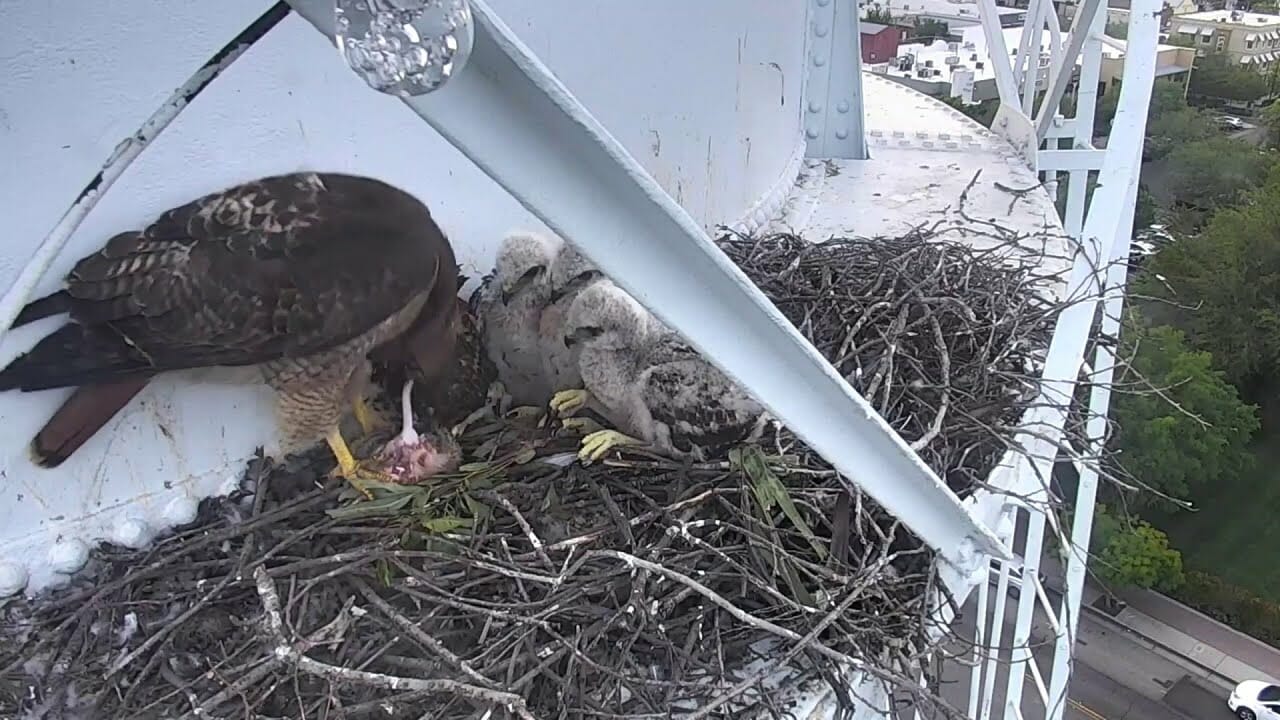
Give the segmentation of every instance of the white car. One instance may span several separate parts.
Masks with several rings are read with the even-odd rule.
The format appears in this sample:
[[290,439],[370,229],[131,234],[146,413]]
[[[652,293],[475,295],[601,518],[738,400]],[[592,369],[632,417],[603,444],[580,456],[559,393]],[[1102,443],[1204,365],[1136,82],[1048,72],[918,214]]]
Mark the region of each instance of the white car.
[[1231,116],[1219,116],[1218,121],[1223,128],[1231,130],[1242,130],[1247,128],[1244,122],[1238,118]]
[[1280,686],[1256,680],[1249,680],[1238,684],[1228,699],[1227,706],[1242,720],[1280,720]]

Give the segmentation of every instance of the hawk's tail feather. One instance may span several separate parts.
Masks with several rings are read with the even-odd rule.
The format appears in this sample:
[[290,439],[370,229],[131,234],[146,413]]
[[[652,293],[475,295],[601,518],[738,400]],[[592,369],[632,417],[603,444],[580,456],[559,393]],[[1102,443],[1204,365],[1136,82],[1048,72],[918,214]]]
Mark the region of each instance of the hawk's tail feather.
[[70,312],[72,304],[72,298],[64,289],[28,303],[20,312],[14,322],[12,327],[18,327],[52,316]]
[[120,381],[129,377],[150,376],[158,369],[151,364],[143,353],[133,348],[119,335],[106,328],[68,323],[45,337],[28,352],[18,357],[0,372],[0,392],[15,389],[33,391]]
[[42,467],[55,468],[67,459],[124,407],[147,385],[149,378],[128,378],[119,382],[79,387],[63,404],[31,441],[31,450],[35,463]]

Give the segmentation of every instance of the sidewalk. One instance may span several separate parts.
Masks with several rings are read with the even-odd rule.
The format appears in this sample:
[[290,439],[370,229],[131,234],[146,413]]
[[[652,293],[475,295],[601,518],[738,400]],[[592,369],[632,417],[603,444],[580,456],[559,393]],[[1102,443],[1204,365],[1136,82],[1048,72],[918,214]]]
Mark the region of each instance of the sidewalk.
[[1174,600],[1151,591],[1135,590],[1117,593],[1129,605],[1115,619],[1142,634],[1151,635],[1190,659],[1212,668],[1237,682],[1248,679],[1259,679],[1280,684],[1280,650],[1263,643]]
[[[1127,604],[1126,608],[1115,615],[1102,611],[1092,604],[1104,594],[1087,582],[1081,610],[1104,621],[1118,625],[1149,642],[1201,669],[1206,679],[1230,686],[1245,680],[1262,680],[1280,685],[1280,650],[1237,631],[1193,609],[1155,592],[1140,590],[1117,593]],[[1063,571],[1055,558],[1045,557],[1042,567],[1051,588],[1057,594],[1061,593]]]

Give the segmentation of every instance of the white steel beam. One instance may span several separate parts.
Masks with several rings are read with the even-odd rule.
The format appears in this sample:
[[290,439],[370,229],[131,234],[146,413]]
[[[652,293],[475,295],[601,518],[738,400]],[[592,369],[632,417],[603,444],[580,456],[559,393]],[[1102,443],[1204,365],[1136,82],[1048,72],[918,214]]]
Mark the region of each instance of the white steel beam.
[[864,130],[863,93],[862,89],[859,9],[856,0],[809,0],[809,46],[805,101],[806,105],[805,124],[808,157],[821,158],[866,159],[868,152]]
[[978,0],[979,15],[988,49],[989,59],[992,64],[1001,104],[1007,106],[1018,106],[1018,85],[1010,59],[1009,50],[1005,40],[999,20],[998,8],[994,0]]
[[986,626],[988,622],[988,599],[990,592],[989,572],[984,572],[978,586],[977,607],[975,611],[975,624],[973,648],[973,657],[974,661],[970,670],[969,699],[967,709],[967,717],[973,720],[978,719],[979,709],[979,703],[982,696],[982,661],[985,656],[985,648]]
[[1074,59],[1079,57],[1087,36],[1092,35],[1096,14],[1105,13],[1106,4],[1101,0],[1084,0],[1077,14],[1073,19],[1072,28],[1067,41],[1063,62],[1058,73],[1052,76],[1043,101],[1035,117],[1036,135],[1042,140],[1046,137],[1075,69]]
[[996,596],[992,617],[992,624],[989,643],[986,647],[987,659],[983,691],[982,707],[978,718],[982,720],[990,720],[995,690],[997,668],[1001,665],[999,654],[1005,621],[1005,609],[1008,596],[1009,578],[1009,562],[1001,562],[997,583]]
[[[1068,297],[1078,299],[1059,313],[1042,376],[1042,392],[1030,427],[1036,427],[1038,435],[1024,439],[1025,455],[1019,456],[1015,494],[1027,497],[1030,504],[1047,502],[1049,481],[1070,402],[1097,307],[1103,279],[1096,263],[1112,256],[1117,239],[1128,231],[1126,202],[1136,194],[1140,153],[1153,89],[1159,16],[1159,0],[1135,0],[1130,14],[1129,37],[1125,74],[1108,144],[1110,151],[1104,159],[1068,284]],[[1030,653],[1027,643],[1035,600],[1025,595],[1020,597],[1009,674],[1010,693],[1021,687]],[[1044,523],[1043,513],[1031,508],[1024,556],[1025,572],[1038,568],[1042,550]]]
[[[1075,146],[1092,146],[1093,128],[1096,111],[1097,89],[1101,67],[1103,38],[1107,14],[1103,11],[1095,15],[1092,28],[1083,47],[1080,74],[1077,92],[1076,113],[1073,123]],[[1088,172],[1074,172],[1070,174],[1064,224],[1069,236],[1079,237],[1082,228],[1088,189]],[[1097,166],[1089,169],[1101,168],[1101,162]]]
[[1099,169],[1107,151],[1103,149],[1075,149],[1067,150],[1050,149],[1038,151],[1038,166],[1040,171],[1069,172],[1095,170]]
[[[1091,463],[1082,463],[1080,469],[1067,563],[1061,612],[1058,623],[1061,627],[1056,636],[1047,702],[1047,720],[1062,720],[1067,700],[1067,689],[1078,626],[1099,478],[1096,467]],[[1127,209],[1120,225],[1107,270],[1107,297],[1099,331],[1104,335],[1118,338],[1128,266],[1124,261],[1131,244],[1130,228],[1137,196],[1137,187],[1135,183],[1126,194],[1125,205]],[[1094,457],[1100,457],[1105,442],[1112,381],[1115,369],[1115,353],[1109,344],[1098,344],[1094,358],[1095,383],[1090,390],[1087,434]],[[1140,156],[1140,150],[1135,156],[1135,162]]]
[[1021,84],[1021,102],[1022,112],[1030,118],[1032,115],[1039,56],[1044,25],[1043,16],[1043,4],[1049,0],[1030,0],[1024,20],[1018,48],[1015,59],[1015,77]]
[[[767,409],[848,478],[852,479],[953,565],[973,571],[989,554],[1008,558],[1008,552],[874,410],[803,337],[686,213],[508,28],[483,0],[472,0],[476,41],[466,68],[437,91],[402,101],[546,225],[574,244],[616,282],[742,386],[750,390]],[[334,38],[333,0],[291,0],[291,6],[328,38]]]

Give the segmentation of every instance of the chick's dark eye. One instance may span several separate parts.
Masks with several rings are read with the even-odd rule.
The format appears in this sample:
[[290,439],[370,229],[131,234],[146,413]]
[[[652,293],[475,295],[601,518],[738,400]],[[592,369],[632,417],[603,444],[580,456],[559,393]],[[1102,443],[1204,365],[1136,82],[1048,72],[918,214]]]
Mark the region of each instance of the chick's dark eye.
[[582,329],[587,336],[592,338],[600,336],[604,331],[602,328],[594,326],[589,326]]

